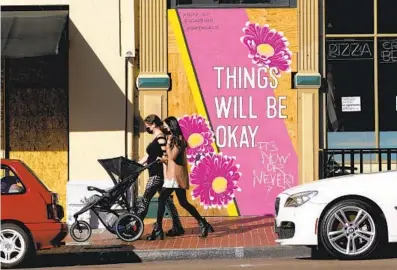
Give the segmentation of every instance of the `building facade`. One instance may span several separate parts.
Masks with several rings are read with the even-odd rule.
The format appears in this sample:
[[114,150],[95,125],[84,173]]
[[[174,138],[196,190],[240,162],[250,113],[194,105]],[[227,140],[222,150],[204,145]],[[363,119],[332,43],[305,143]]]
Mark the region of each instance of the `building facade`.
[[[397,9],[397,5],[394,1],[376,0],[367,0],[360,2],[359,8],[355,5],[355,1],[328,1],[324,2],[321,10],[324,14],[321,60],[321,69],[326,82],[328,99],[332,101],[323,107],[328,125],[323,125],[323,142],[328,148],[393,149],[397,148],[397,124],[394,120],[397,115],[397,90],[393,83],[392,74],[396,74],[397,70],[396,50],[397,32],[397,21],[393,19],[392,10]],[[368,155],[365,159],[364,169],[371,171],[388,166],[384,161],[382,167],[376,162],[372,166],[370,161],[379,161],[379,157]],[[387,160],[387,155],[383,155],[383,161]]]
[[[147,114],[153,111],[163,116],[170,115],[178,117],[190,146],[188,154],[191,167],[191,201],[206,215],[218,216],[255,215],[273,214],[275,196],[281,191],[298,184],[318,179],[319,123],[319,89],[322,81],[319,72],[319,52],[318,1],[253,1],[237,4],[232,1],[218,1],[170,1],[167,7],[165,1],[140,1],[141,19],[140,55],[141,65],[137,83],[141,105],[140,113]],[[149,138],[144,137],[141,141],[141,148],[148,143]],[[152,21],[156,14],[161,14],[160,20]],[[296,89],[292,82],[294,78],[298,80]],[[162,79],[163,85],[154,85]]]
[[[166,10],[165,1],[141,1],[141,68],[137,83],[143,114],[155,111],[162,116],[171,115],[177,116],[190,145],[189,160],[191,167],[191,199],[205,215],[272,215],[275,196],[288,187],[346,173],[363,173],[396,169],[397,151],[396,93],[391,74],[397,74],[396,54],[397,22],[391,13],[396,7],[396,2],[387,0],[343,1],[336,0],[244,1],[168,1]],[[140,141],[141,149],[148,141],[145,136]],[[161,14],[161,20],[152,21],[156,14]],[[152,80],[152,86],[143,83]]]
[[[142,120],[146,115],[155,113],[164,118],[170,115],[177,116],[189,145],[188,154],[191,182],[190,199],[204,216],[229,216],[272,215],[275,196],[289,187],[336,175],[335,164],[329,169],[330,161],[342,164],[342,173],[374,171],[396,169],[397,151],[397,91],[392,79],[397,72],[397,23],[390,12],[396,9],[396,1],[384,0],[225,0],[221,1],[195,0],[77,1],[41,0],[36,5],[63,5],[68,12],[67,84],[52,88],[66,89],[57,96],[42,91],[48,102],[64,109],[51,114],[49,109],[33,113],[44,101],[38,98],[37,106],[6,106],[5,149],[7,156],[21,159],[28,163],[49,186],[59,192],[69,215],[82,206],[81,199],[88,194],[85,186],[94,185],[106,188],[112,184],[96,159],[123,155],[134,159],[144,155],[151,136],[144,132]],[[24,90],[35,91],[32,86],[14,87],[7,67],[20,64],[17,59],[5,59],[5,99],[17,104],[34,100],[34,94],[22,100]],[[138,181],[138,195],[143,193],[147,177],[146,172]],[[25,1],[14,1],[10,5],[26,5]],[[188,214],[180,208],[181,215]]]
[[[111,180],[104,169],[98,164],[97,159],[121,156],[132,158],[133,108],[133,89],[136,73],[135,61],[137,26],[135,19],[136,1],[94,0],[85,1],[75,0],[40,0],[32,1],[14,0],[10,1],[2,0],[2,69],[4,76],[2,103],[5,115],[2,132],[2,149],[5,157],[21,159],[33,169],[46,185],[59,194],[61,203],[67,211],[68,216],[81,207],[81,199],[85,196],[89,196],[85,186],[108,186],[112,184]],[[51,44],[39,44],[44,40],[24,40],[25,46],[12,44],[12,37],[16,35],[28,37],[37,32],[39,36],[45,34],[48,40],[63,36]],[[50,29],[40,24],[44,21],[51,24],[53,18],[64,21],[64,25]],[[7,22],[14,26],[7,36],[3,34],[3,30]],[[33,42],[37,42],[36,51],[29,50]],[[50,47],[47,51],[43,51],[46,47]]]

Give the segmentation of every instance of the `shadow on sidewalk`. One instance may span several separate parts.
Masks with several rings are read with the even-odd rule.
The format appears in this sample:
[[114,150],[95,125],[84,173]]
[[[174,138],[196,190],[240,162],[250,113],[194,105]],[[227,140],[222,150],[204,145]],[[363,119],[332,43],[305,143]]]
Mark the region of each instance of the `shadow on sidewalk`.
[[221,221],[217,222],[218,221],[213,221],[213,225],[217,226],[221,226],[226,225],[224,226],[237,225],[241,225],[249,223],[253,223],[263,221],[266,219],[273,218],[275,217],[270,215],[268,216],[256,216],[244,218],[239,217],[233,218],[229,218],[226,220]]
[[214,237],[221,237],[226,235],[235,234],[245,233],[257,229],[263,229],[267,227],[273,226],[273,223],[265,223],[263,224],[259,224],[243,226],[236,228],[232,228],[224,226],[222,227],[214,227],[215,231]]
[[[367,260],[378,260],[393,259],[397,259],[397,244],[390,244],[386,246],[377,251],[377,254],[370,258],[366,259]],[[299,260],[335,260],[334,258],[329,255],[325,254],[322,251],[321,254],[317,253],[313,254],[313,252],[311,257],[301,258],[296,258]]]
[[66,250],[59,253],[39,253],[35,261],[28,267],[32,268],[55,267],[77,266],[102,265],[129,263],[138,263],[142,262],[141,258],[130,248],[123,246],[113,246],[111,247],[85,247],[75,251],[69,252]]
[[[222,237],[227,235],[244,233],[258,229],[263,229],[267,227],[271,227],[274,226],[274,223],[267,220],[273,216],[260,216],[262,217],[254,216],[256,217],[238,218],[232,218],[225,220],[219,221],[213,220],[209,220],[215,230],[213,237]],[[186,236],[196,235],[200,233],[199,226],[187,229]]]

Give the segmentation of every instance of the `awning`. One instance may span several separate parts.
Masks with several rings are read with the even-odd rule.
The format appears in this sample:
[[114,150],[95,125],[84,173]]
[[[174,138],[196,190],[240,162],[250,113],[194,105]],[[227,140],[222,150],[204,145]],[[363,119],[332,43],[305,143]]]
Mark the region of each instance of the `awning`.
[[4,57],[14,58],[31,57],[49,55],[55,55],[59,53],[59,46],[63,35],[65,35],[66,24],[68,20],[68,11],[62,10],[55,11],[1,11],[1,56]]

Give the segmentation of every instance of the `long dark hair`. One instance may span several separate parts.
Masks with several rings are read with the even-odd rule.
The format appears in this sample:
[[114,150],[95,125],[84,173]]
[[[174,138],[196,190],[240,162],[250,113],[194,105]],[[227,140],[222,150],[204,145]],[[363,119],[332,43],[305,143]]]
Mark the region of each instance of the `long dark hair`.
[[176,146],[179,148],[186,147],[187,144],[183,136],[182,131],[179,125],[178,121],[175,117],[171,116],[169,117],[167,117],[164,121],[168,126],[170,130],[172,137],[171,135],[171,140],[170,145],[171,149],[175,147]]
[[144,122],[150,124],[150,125],[155,124],[156,127],[160,127],[164,124],[163,123],[160,118],[156,115],[154,114],[150,114],[152,115],[148,115],[144,120]]

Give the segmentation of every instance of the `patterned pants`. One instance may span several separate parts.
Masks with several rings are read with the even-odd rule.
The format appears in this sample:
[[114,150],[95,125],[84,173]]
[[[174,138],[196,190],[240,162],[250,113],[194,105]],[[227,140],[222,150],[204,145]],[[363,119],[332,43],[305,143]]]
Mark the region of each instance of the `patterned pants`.
[[[137,216],[141,218],[142,220],[146,217],[150,202],[153,197],[157,192],[161,192],[164,180],[157,176],[149,177],[146,187],[145,192],[141,200],[137,202],[136,211]],[[166,206],[170,209],[174,227],[175,226],[182,226],[178,213],[176,208],[171,197],[166,200]]]

